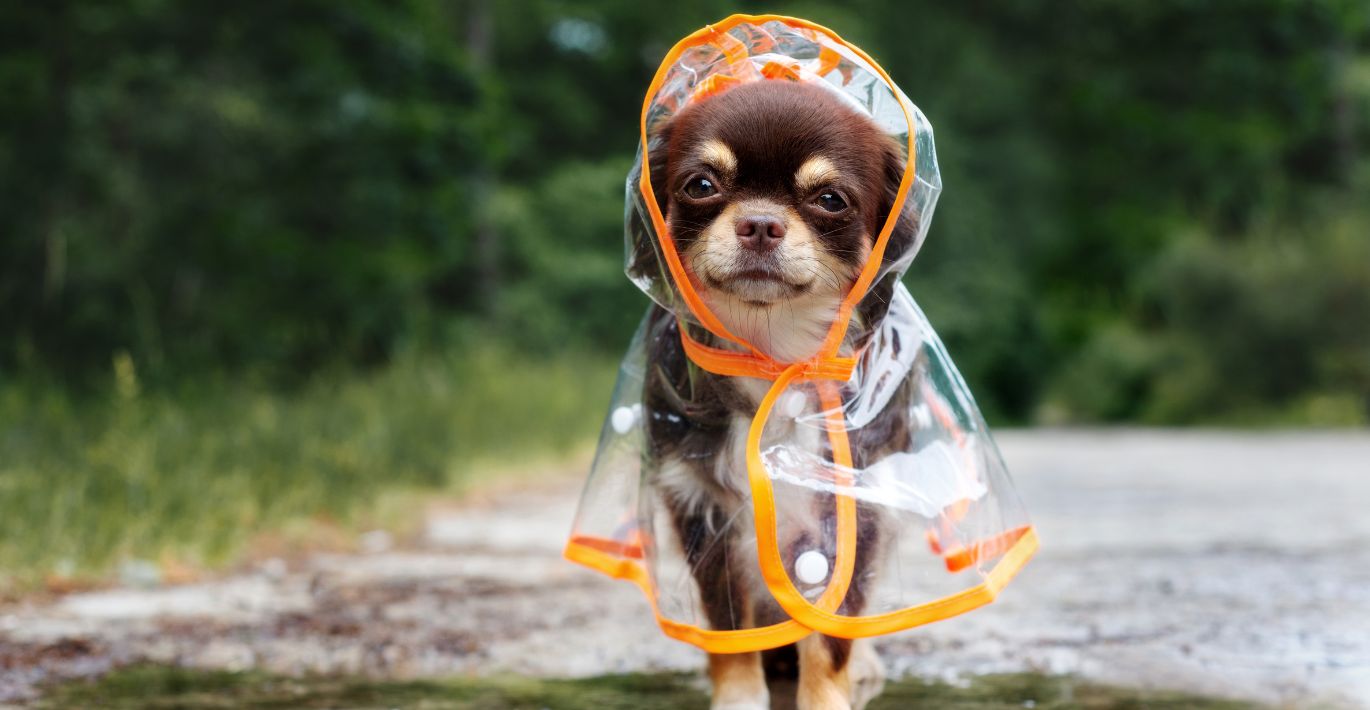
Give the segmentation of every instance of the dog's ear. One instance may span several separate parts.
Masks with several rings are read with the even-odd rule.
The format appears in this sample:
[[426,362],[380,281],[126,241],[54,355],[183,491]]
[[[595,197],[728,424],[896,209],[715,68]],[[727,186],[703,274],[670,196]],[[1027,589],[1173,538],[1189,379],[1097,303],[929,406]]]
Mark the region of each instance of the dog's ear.
[[663,218],[667,215],[669,199],[669,177],[668,168],[672,130],[672,122],[668,120],[659,122],[652,128],[649,139],[649,163],[650,177],[654,195]]
[[[644,148],[647,154],[647,164],[642,168],[649,170],[653,195],[664,219],[667,215],[669,190],[668,185],[669,176],[667,172],[671,126],[670,121],[664,121],[654,126],[649,136],[648,143]],[[647,238],[643,235],[639,235],[634,241],[634,246],[627,272],[636,281],[665,278],[656,240]],[[630,177],[632,189],[636,189],[641,174],[635,171]]]
[[[883,191],[881,195],[881,205],[874,227],[877,231],[871,236],[876,238],[891,214],[905,170],[906,160],[903,148],[890,139],[883,148],[882,169]],[[906,198],[905,205],[892,230],[882,258],[883,265],[890,265],[905,257],[915,245],[919,227],[919,220]],[[858,307],[857,314],[861,321],[869,327],[883,319],[888,309],[898,278],[893,274],[886,274],[873,283]]]
[[[889,217],[897,197],[900,184],[904,176],[907,161],[903,148],[892,140],[888,140],[884,146],[882,164],[884,191],[876,229],[882,229]],[[908,197],[891,234],[882,259],[887,264],[895,262],[902,258],[914,247],[918,232],[918,218],[910,206]]]

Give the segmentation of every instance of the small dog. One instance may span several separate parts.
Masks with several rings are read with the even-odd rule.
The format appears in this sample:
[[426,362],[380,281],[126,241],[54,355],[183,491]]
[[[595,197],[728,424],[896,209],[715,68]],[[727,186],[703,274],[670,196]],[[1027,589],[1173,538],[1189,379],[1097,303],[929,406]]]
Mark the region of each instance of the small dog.
[[[731,332],[780,362],[802,361],[816,355],[842,300],[854,285],[891,210],[906,163],[899,145],[868,118],[824,88],[795,81],[767,80],[744,84],[691,105],[653,131],[650,170],[654,191],[682,258],[703,300]],[[770,383],[758,379],[721,377],[690,368],[672,312],[655,305],[649,321],[653,330],[645,392],[648,427],[649,472],[664,498],[711,627],[724,630],[768,625],[788,618],[772,599],[756,569],[754,543],[744,539],[752,527],[743,448],[749,423]],[[763,653],[709,655],[714,708],[770,708],[767,680],[798,666],[796,702],[800,709],[861,707],[884,684],[881,664],[869,642],[812,635],[789,648]],[[852,450],[858,468],[904,445],[911,434],[896,402],[876,421],[852,433]],[[852,585],[838,613],[859,615],[878,558],[881,520],[863,506],[859,510],[860,542]],[[860,324],[878,322],[890,300],[894,279],[881,279],[860,303],[851,332],[865,334]],[[911,247],[916,230],[913,218],[899,219],[883,257],[893,261]],[[654,254],[638,253],[631,268],[644,273],[659,268]],[[831,525],[832,497],[814,510],[815,526]],[[690,333],[702,342],[722,348],[730,344],[701,330]],[[825,439],[814,435],[812,450],[830,457]],[[852,353],[863,343],[847,342]]]

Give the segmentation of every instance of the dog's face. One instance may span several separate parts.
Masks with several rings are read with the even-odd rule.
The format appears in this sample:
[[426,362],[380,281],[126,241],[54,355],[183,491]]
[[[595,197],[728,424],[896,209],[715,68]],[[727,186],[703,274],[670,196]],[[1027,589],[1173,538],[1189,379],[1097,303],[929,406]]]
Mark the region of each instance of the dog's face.
[[[875,237],[887,216],[905,162],[894,142],[872,122],[825,89],[797,82],[776,80],[748,83],[686,108],[658,132],[666,148],[652,153],[652,184],[683,259],[706,303],[733,331],[774,356],[796,359],[813,353],[803,352],[815,331],[821,336],[867,260]],[[776,333],[777,329],[802,329],[805,333]],[[799,322],[776,322],[786,316]]]

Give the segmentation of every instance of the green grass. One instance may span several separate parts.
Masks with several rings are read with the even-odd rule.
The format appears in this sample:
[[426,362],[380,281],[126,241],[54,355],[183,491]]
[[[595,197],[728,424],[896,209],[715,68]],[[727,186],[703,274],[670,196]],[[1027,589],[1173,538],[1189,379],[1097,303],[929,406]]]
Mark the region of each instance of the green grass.
[[[94,706],[117,710],[137,708],[194,710],[216,708],[348,708],[356,710],[390,708],[469,710],[520,709],[587,710],[707,708],[708,700],[700,679],[684,674],[622,675],[572,680],[549,680],[509,677],[397,682],[372,681],[354,678],[322,678],[287,679],[259,673],[233,673],[146,666],[122,670],[93,683],[72,683],[54,688],[38,707],[55,708]],[[889,684],[884,694],[871,703],[870,710],[933,708],[941,710],[1020,710],[1025,707],[1053,710],[1180,710],[1231,710],[1260,707],[1252,704],[1176,693],[1143,691],[1090,684],[1070,677],[1023,674],[981,677],[965,687],[915,680]]]
[[381,370],[368,373],[329,373],[290,393],[260,385],[219,382],[171,392],[145,391],[132,361],[116,358],[107,395],[77,397],[60,388],[0,383],[0,588],[29,585],[46,576],[79,577],[104,575],[124,559],[175,560],[195,567],[228,563],[255,534],[298,526],[374,524],[380,504],[390,493],[458,488],[470,482],[506,474],[533,459],[561,455],[592,440],[612,388],[614,366],[606,359],[570,355],[546,362],[516,358],[493,350],[459,355],[405,357]]

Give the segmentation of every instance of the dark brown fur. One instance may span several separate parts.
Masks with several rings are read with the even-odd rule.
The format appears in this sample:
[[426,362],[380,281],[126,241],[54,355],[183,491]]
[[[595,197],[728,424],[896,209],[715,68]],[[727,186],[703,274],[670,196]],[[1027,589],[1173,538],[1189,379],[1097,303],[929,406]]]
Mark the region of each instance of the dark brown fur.
[[[888,217],[904,164],[903,152],[868,119],[849,108],[825,89],[787,81],[764,81],[737,88],[683,110],[669,124],[657,127],[650,147],[652,188],[682,254],[729,202],[758,197],[791,207],[805,220],[826,253],[859,271],[863,244],[867,249]],[[675,315],[656,306],[650,318],[646,391],[649,455],[652,461],[683,460],[704,492],[705,505],[692,507],[679,500],[666,500],[678,538],[692,568],[709,624],[719,630],[771,624],[788,618],[763,589],[747,589],[739,565],[756,562],[735,553],[732,539],[716,545],[712,531],[722,529],[727,510],[746,498],[745,492],[714,475],[718,457],[727,448],[733,419],[753,416],[757,404],[730,379],[705,373],[690,362],[681,348]],[[876,421],[853,433],[853,454],[858,468],[906,445],[910,434],[903,394]],[[700,206],[681,196],[685,181],[709,169],[695,158],[700,143],[712,139],[723,141],[736,156],[736,174],[713,177],[724,184],[727,202]],[[794,184],[796,170],[813,155],[831,160],[842,178],[837,186],[851,209],[836,216],[806,207]],[[858,507],[859,540],[854,578],[839,613],[856,616],[863,611],[881,535],[879,517],[865,506]],[[876,324],[884,315],[896,279],[879,280],[857,310],[858,323]],[[885,261],[896,259],[911,246],[915,223],[901,219],[885,252]],[[851,652],[851,640],[824,638],[832,674],[842,674]],[[633,256],[633,271],[665,279],[656,250],[645,247]],[[798,670],[798,656],[784,649],[767,653],[770,671]],[[822,519],[822,540],[802,542],[832,552],[834,520],[829,512]],[[720,345],[708,332],[691,331],[699,341]],[[817,501],[821,511],[834,510],[830,497]]]

